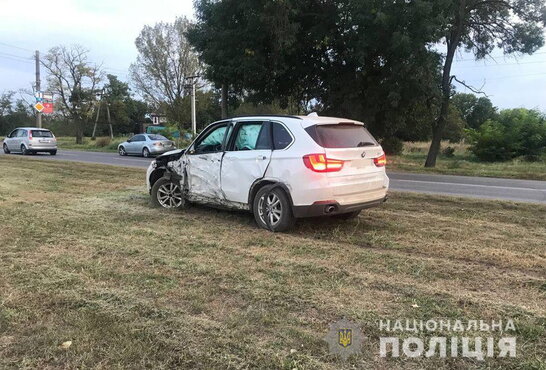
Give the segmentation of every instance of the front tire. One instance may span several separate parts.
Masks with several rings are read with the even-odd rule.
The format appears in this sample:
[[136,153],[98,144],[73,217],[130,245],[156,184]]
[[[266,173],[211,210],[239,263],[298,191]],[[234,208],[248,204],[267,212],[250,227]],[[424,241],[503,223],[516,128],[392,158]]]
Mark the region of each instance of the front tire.
[[10,154],[9,148],[8,147],[6,143],[4,143],[3,146],[3,150],[5,154]]
[[127,156],[127,152],[126,152],[124,147],[122,146],[121,145],[118,149],[118,152],[120,156]]
[[295,220],[288,197],[283,189],[272,185],[261,187],[256,195],[253,202],[253,211],[256,222],[261,228],[267,229],[273,232],[283,232],[292,228],[295,224]]
[[169,179],[163,178],[157,180],[153,186],[151,192],[151,199],[154,206],[159,207],[170,209],[180,209],[185,207],[186,203],[179,183],[175,183]]

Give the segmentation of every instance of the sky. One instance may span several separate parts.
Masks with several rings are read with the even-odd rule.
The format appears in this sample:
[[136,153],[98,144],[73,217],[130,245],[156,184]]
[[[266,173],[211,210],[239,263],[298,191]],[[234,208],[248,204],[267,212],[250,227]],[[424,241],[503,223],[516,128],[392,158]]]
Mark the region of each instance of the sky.
[[[103,64],[106,72],[118,75],[121,80],[127,81],[128,66],[136,59],[135,39],[144,25],[152,25],[160,21],[172,22],[178,16],[193,17],[192,0],[50,0],[32,5],[33,2],[17,0],[0,0],[0,91],[30,88],[34,78],[34,67],[32,56],[34,49],[44,53],[50,48],[57,45],[81,44],[90,50],[89,59],[94,62]],[[536,108],[546,112],[546,46],[532,56],[506,57],[499,51],[493,52],[494,58],[478,62],[474,61],[471,54],[459,53],[452,72],[460,79],[475,87],[480,88],[486,93],[496,106],[502,109],[519,107]],[[459,84],[458,91],[470,92]],[[43,76],[42,84],[46,81]]]

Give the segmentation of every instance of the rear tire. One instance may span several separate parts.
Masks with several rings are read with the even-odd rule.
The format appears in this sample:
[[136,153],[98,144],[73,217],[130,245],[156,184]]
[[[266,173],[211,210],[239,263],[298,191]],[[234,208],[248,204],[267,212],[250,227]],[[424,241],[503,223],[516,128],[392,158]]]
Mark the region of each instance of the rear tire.
[[10,154],[9,148],[8,147],[6,143],[4,143],[3,146],[3,150],[5,154]]
[[142,154],[144,158],[150,158],[150,153],[149,149],[145,147],[146,148],[143,148]]
[[292,228],[295,223],[295,218],[293,215],[289,199],[284,190],[274,185],[269,185],[261,188],[257,193],[253,201],[253,211],[256,222],[260,227],[274,232],[283,232]]
[[179,183],[175,183],[169,179],[163,178],[158,179],[152,187],[151,194],[151,199],[154,206],[169,209],[181,209],[186,207],[187,203],[184,197]]
[[30,154],[30,153],[24,144],[22,144],[21,147],[21,153],[22,155],[26,155]]
[[49,155],[55,156],[57,154],[57,150],[53,150],[49,152],[51,154]]

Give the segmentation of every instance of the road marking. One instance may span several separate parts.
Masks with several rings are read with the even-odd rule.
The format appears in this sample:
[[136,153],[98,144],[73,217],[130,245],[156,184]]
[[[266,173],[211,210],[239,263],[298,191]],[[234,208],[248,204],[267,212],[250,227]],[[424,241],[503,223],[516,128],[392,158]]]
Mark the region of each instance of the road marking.
[[477,187],[492,188],[502,189],[517,190],[529,190],[542,192],[546,190],[532,188],[522,187],[510,187],[490,185],[469,184],[465,183],[438,182],[427,181],[417,180],[407,180],[395,179],[391,179],[391,181],[396,182],[396,181],[401,182],[423,183],[432,184],[448,185],[469,186]]
[[[118,160],[127,161],[133,161],[141,163],[149,163],[145,160],[135,159],[119,158],[118,159]],[[148,162],[151,163],[151,162],[152,161]]]

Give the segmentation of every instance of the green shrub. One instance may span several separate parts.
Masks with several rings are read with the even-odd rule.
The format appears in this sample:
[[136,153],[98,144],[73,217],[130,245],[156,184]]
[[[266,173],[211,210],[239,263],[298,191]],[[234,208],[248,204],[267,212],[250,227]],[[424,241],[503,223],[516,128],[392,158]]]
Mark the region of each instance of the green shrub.
[[541,113],[535,110],[520,109],[502,110],[496,120],[488,120],[476,130],[467,130],[471,143],[470,151],[479,159],[483,161],[505,161],[518,157],[522,157],[528,160],[538,160],[546,150],[546,119]]
[[446,157],[447,158],[454,158],[455,148],[449,146],[442,150],[442,156]]
[[402,153],[403,149],[404,146],[403,141],[396,137],[387,137],[381,141],[381,145],[384,151],[387,155],[398,155]]
[[111,138],[109,137],[99,137],[98,139],[97,137],[95,144],[96,146],[101,148],[109,146],[111,142]]

